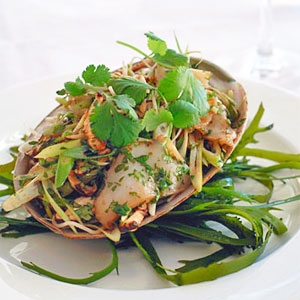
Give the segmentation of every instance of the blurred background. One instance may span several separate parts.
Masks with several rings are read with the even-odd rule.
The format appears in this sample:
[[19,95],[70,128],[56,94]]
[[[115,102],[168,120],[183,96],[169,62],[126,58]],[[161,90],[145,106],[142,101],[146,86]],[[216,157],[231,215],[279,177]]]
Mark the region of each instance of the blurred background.
[[[183,49],[200,51],[202,56],[218,64],[236,77],[249,75],[244,64],[253,64],[249,54],[267,34],[275,48],[286,50],[293,54],[294,59],[299,60],[300,50],[300,0],[271,0],[272,23],[269,18],[261,27],[260,10],[263,0],[205,0],[150,0],[112,0],[108,1],[94,0],[53,0],[49,1],[31,0],[0,0],[0,90],[29,82],[66,74],[79,74],[89,64],[104,64],[113,69],[130,60],[136,53],[116,43],[119,39],[146,50],[145,32],[152,31],[158,36],[167,41],[170,48],[176,47],[174,36],[175,33]],[[296,61],[292,73],[290,67],[283,75],[284,79],[272,78],[272,83],[300,94],[300,79]]]

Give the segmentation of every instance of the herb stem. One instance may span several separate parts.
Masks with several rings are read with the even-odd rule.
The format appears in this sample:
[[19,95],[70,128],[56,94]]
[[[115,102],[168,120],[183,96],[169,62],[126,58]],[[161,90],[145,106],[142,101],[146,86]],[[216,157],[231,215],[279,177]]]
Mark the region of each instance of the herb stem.
[[139,53],[145,57],[150,58],[148,55],[141,50],[136,47],[132,45],[121,41],[117,41],[117,43],[127,47]]

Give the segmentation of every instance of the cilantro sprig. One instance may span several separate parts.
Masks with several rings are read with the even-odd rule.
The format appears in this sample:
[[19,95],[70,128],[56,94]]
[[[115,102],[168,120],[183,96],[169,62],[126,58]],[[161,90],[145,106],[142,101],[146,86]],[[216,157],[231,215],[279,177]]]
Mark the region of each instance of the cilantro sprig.
[[[56,93],[62,96],[70,96],[74,97],[89,94],[92,98],[95,93],[100,92],[105,95],[105,101],[101,105],[96,107],[90,117],[91,127],[94,134],[101,140],[105,140],[117,147],[121,147],[133,142],[138,138],[143,129],[149,132],[154,130],[162,123],[171,124],[178,128],[187,128],[191,127],[199,122],[199,118],[207,114],[209,109],[206,90],[202,84],[193,74],[189,67],[189,58],[187,53],[182,53],[177,40],[178,52],[168,48],[167,43],[152,32],[147,32],[145,35],[147,39],[147,44],[150,54],[147,54],[143,51],[133,46],[123,42],[117,41],[121,44],[131,48],[149,59],[166,70],[166,76],[155,85],[150,84],[139,80],[133,76],[114,76],[110,73],[109,68],[102,64],[97,66],[93,65],[89,65],[74,81],[69,81],[64,84],[64,88]],[[157,103],[159,109],[152,109],[146,112],[143,119],[139,119],[136,113],[136,106],[141,104],[148,97],[150,100],[153,95],[156,99]]]
[[199,80],[196,79],[190,69],[183,67],[179,67],[169,72],[160,82],[158,87],[158,91],[169,103],[168,110],[172,113],[174,126],[181,128],[191,127],[199,122],[199,118],[207,114],[209,110],[209,105],[207,101],[207,93],[204,87]]
[[189,62],[189,59],[187,55],[168,48],[166,42],[162,39],[157,36],[152,32],[148,32],[144,34],[147,38],[147,44],[148,48],[152,53],[148,54],[132,45],[129,44],[122,41],[117,41],[117,43],[130,48],[135,51],[157,63],[162,66],[169,68],[172,68],[180,66],[188,66]]
[[[207,92],[203,85],[193,74],[189,67],[189,58],[187,54],[182,53],[179,47],[179,53],[172,49],[169,49],[165,41],[158,37],[153,32],[149,32],[144,34],[147,38],[147,45],[151,53],[147,54],[140,50],[126,43],[118,41],[121,44],[131,48],[160,65],[167,68],[167,72],[165,77],[161,79],[156,90],[157,90],[158,95],[171,104],[167,108],[172,115],[173,122],[174,126],[181,128],[191,127],[199,122],[199,118],[207,114],[209,110],[209,105],[207,101]],[[151,123],[157,122],[158,117],[151,113],[151,116],[156,120]],[[149,123],[150,115],[147,115],[147,123]],[[125,88],[129,90],[128,86]]]
[[[125,95],[116,96],[112,97],[107,97],[105,103],[101,105],[95,107],[90,117],[91,127],[96,136],[101,140],[109,140],[114,146],[119,147],[127,145],[133,142],[137,139],[139,134],[142,129],[142,125],[135,112],[132,107],[133,107],[135,102],[129,97]],[[122,114],[116,109],[119,108],[128,113],[128,115]]]
[[82,79],[78,76],[74,81],[69,81],[64,84],[64,89],[57,92],[59,95],[63,95],[68,94],[72,96],[78,96],[82,95],[89,89],[93,89],[93,87],[100,87],[108,83],[111,77],[110,73],[109,68],[102,64],[97,66],[93,65],[88,65],[81,75]]

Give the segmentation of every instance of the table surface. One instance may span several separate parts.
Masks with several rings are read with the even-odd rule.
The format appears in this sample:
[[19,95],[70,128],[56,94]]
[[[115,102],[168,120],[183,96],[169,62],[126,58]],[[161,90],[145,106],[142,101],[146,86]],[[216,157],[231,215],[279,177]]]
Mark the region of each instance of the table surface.
[[[223,1],[219,0],[202,1],[186,0],[182,1],[172,0],[154,0],[150,1],[140,0],[113,0],[109,1],[93,0],[54,0],[50,1],[28,0],[0,0],[0,90],[33,81],[65,74],[79,74],[88,64],[104,64],[112,69],[119,66],[124,62],[128,62],[136,53],[116,43],[118,39],[135,45],[143,50],[147,49],[144,33],[149,31],[166,40],[171,47],[175,47],[174,35],[175,33],[183,48],[187,47],[191,50],[200,51],[202,56],[220,65],[233,75],[240,76],[240,61],[248,50],[256,47],[258,41],[259,25],[259,8],[260,0],[229,0]],[[272,30],[273,42],[275,48],[287,50],[295,54],[300,53],[300,42],[298,29],[300,25],[300,0],[274,0],[272,4],[273,22]],[[297,83],[297,77],[274,82],[300,94],[300,87]]]

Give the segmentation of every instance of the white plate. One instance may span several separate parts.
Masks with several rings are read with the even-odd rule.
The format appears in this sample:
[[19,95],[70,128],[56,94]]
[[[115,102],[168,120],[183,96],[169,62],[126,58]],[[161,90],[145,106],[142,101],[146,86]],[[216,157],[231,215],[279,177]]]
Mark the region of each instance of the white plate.
[[[85,277],[88,273],[101,269],[110,257],[104,240],[92,241],[68,240],[50,233],[37,235],[16,239],[0,239],[0,290],[2,295],[6,293],[15,299],[54,299],[58,296],[62,299],[96,299],[108,297],[115,297],[146,300],[156,298],[183,299],[188,296],[206,299],[300,299],[300,267],[299,260],[300,238],[300,217],[300,203],[285,205],[283,216],[289,228],[288,233],[280,238],[273,238],[262,257],[250,267],[238,272],[210,282],[180,287],[173,286],[159,277],[136,249],[131,249],[119,253],[119,276],[114,272],[104,279],[87,286],[77,286],[63,283],[37,275],[21,267],[20,260],[30,261],[66,276],[75,277]],[[16,139],[36,126],[40,119],[56,106],[54,99],[56,90],[60,89],[65,81],[73,78],[67,77],[60,77],[2,91],[0,95],[3,108],[1,112],[0,143],[1,156],[0,163],[8,157],[3,153],[8,145],[14,144]],[[263,120],[264,125],[274,123],[275,127],[261,145],[275,149],[300,152],[300,140],[297,132],[300,125],[300,98],[286,91],[247,80],[241,80],[248,94],[250,116],[255,113],[261,101],[266,109]],[[170,248],[168,244],[161,244],[158,249],[166,266],[173,263],[178,259],[186,259],[200,256],[206,246],[177,245]],[[299,183],[295,180],[290,184],[281,186],[275,196],[280,199],[300,192]]]

